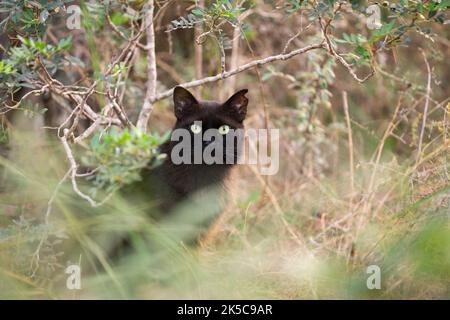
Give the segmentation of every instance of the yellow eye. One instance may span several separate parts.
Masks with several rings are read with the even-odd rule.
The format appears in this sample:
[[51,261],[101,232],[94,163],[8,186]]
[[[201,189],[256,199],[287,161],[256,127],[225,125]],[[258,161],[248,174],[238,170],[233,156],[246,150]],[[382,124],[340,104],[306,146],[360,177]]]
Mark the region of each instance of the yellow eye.
[[220,126],[218,130],[221,135],[224,135],[228,133],[230,129],[231,128],[227,125],[223,125],[221,126]]
[[194,124],[191,125],[190,128],[193,133],[196,134],[200,133],[202,129],[200,125],[194,123]]

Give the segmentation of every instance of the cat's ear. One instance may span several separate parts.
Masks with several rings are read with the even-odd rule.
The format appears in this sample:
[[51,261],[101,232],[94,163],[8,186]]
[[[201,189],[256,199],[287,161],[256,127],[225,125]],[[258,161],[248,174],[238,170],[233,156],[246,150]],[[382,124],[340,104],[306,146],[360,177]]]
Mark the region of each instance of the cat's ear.
[[178,86],[174,88],[173,98],[174,102],[174,112],[177,119],[180,119],[193,113],[194,113],[199,106],[199,104],[195,97],[187,90],[182,87]]
[[229,115],[235,118],[238,122],[242,122],[245,118],[247,113],[248,98],[244,95],[248,92],[248,89],[244,89],[237,92],[230,97],[223,105]]

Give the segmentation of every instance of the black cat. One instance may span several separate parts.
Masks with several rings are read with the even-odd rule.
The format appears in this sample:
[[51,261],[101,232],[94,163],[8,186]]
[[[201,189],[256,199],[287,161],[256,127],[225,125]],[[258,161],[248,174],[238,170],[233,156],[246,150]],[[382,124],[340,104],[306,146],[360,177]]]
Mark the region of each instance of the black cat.
[[[174,91],[174,112],[177,119],[174,130],[183,129],[191,135],[190,144],[191,152],[190,163],[174,164],[172,152],[178,141],[169,141],[161,146],[161,152],[167,154],[167,159],[159,169],[158,174],[163,180],[169,192],[164,200],[166,206],[170,206],[187,199],[190,195],[207,187],[223,185],[231,169],[236,162],[241,150],[239,150],[242,135],[237,135],[227,140],[227,135],[234,134],[236,130],[244,128],[243,123],[246,116],[248,100],[244,95],[249,91],[245,89],[237,92],[224,103],[197,100],[189,91],[181,87],[176,87]],[[220,142],[223,156],[221,157],[222,163],[207,164],[202,157],[201,163],[194,164],[196,153],[203,153],[207,147]],[[202,140],[200,148],[194,149],[194,140],[196,135],[201,135],[211,129],[217,131],[222,136],[222,140],[210,139]],[[231,158],[231,163],[227,164],[227,158]]]
[[[75,261],[82,255],[84,260],[83,267],[87,274],[104,268],[104,263],[99,260],[98,252],[102,252],[112,264],[119,266],[123,263],[127,264],[138,248],[159,257],[156,252],[167,252],[166,240],[170,238],[170,243],[177,243],[181,241],[185,244],[195,246],[211,224],[223,211],[229,193],[225,187],[231,170],[238,158],[242,144],[237,141],[243,138],[239,135],[231,136],[235,130],[244,128],[243,122],[246,116],[248,100],[245,96],[248,90],[241,90],[233,95],[224,103],[197,100],[190,92],[180,86],[174,89],[174,112],[177,120],[172,131],[172,135],[178,130],[182,130],[192,139],[187,146],[191,154],[190,160],[194,160],[196,152],[202,152],[213,145],[222,152],[219,163],[208,163],[202,160],[197,164],[190,161],[186,163],[178,163],[172,153],[179,143],[171,140],[160,146],[160,151],[167,155],[163,163],[157,167],[145,169],[142,173],[142,180],[126,186],[109,202],[98,208],[86,210],[84,202],[77,201],[72,204],[80,209],[80,225],[90,226],[86,237],[80,239],[76,229],[73,235],[74,244],[71,240],[64,250],[68,255],[68,260]],[[222,139],[202,139],[199,150],[195,149],[193,141],[208,130],[216,131]],[[110,226],[113,220],[114,228],[103,229],[103,225]],[[80,240],[84,240],[82,247],[76,244]],[[227,137],[232,137],[232,143],[228,144]],[[233,163],[226,163],[230,157]],[[90,245],[85,247],[88,238]],[[101,251],[92,250],[93,246]]]
[[[231,171],[241,152],[243,123],[247,113],[248,100],[246,96],[247,89],[238,91],[224,103],[197,100],[189,91],[181,87],[175,87],[173,96],[174,112],[177,120],[173,129],[172,134],[177,130],[184,130],[190,138],[188,163],[177,163],[173,158],[179,154],[172,154],[179,141],[169,141],[160,146],[160,151],[168,156],[158,168],[144,170],[141,181],[128,188],[124,193],[124,198],[136,203],[141,203],[151,199],[155,205],[148,209],[148,214],[156,220],[172,221],[171,225],[186,226],[190,225],[191,233],[185,241],[189,242],[199,236],[222,211],[227,198],[226,183]],[[206,163],[202,158],[200,163],[194,163],[195,155],[202,152],[213,144],[222,144],[214,147],[222,149],[222,160],[217,163]],[[209,130],[218,132],[222,139],[202,140],[200,148],[194,149],[194,139]],[[231,163],[227,163],[227,159],[231,159]]]

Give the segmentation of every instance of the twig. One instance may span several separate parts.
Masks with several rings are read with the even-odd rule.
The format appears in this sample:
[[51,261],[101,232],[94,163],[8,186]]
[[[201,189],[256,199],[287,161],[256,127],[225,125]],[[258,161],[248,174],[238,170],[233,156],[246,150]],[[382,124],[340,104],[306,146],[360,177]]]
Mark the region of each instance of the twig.
[[153,102],[156,91],[157,70],[156,69],[155,42],[154,27],[153,23],[154,1],[150,0],[148,3],[148,7],[147,12],[145,18],[147,41],[147,64],[148,62],[147,71],[147,76],[148,78],[146,88],[146,92],[144,100],[144,103],[140,112],[136,126],[140,129],[145,132],[147,127],[147,123],[149,119],[151,113],[153,109]]
[[[183,88],[190,88],[225,79],[247,70],[258,66],[281,60],[284,61],[289,59],[297,55],[302,54],[311,50],[323,48],[323,43],[320,43],[306,46],[306,47],[294,50],[286,54],[280,54],[272,56],[267,57],[263,59],[255,60],[248,63],[240,66],[232,70],[217,74],[217,75],[204,78],[180,84]],[[173,94],[173,88],[155,95],[151,102],[155,102],[169,97]]]
[[416,156],[416,163],[418,163],[420,159],[422,150],[422,145],[424,133],[426,125],[430,97],[431,91],[431,69],[429,63],[425,54],[423,50],[422,49],[420,50],[424,58],[425,63],[427,68],[428,77],[427,82],[427,86],[425,100],[425,104],[423,114],[421,130],[419,140],[418,148]]
[[98,205],[93,199],[79,190],[76,180],[77,174],[77,170],[78,166],[75,160],[71,149],[68,143],[66,134],[67,135],[69,133],[68,129],[64,129],[64,133],[60,138],[60,139],[63,145],[68,161],[69,159],[70,167],[70,173],[72,184],[73,190],[82,198],[88,201],[93,207],[97,207]]
[[[285,45],[284,49],[283,49],[282,53],[286,53],[291,43],[297,38],[305,31],[309,29],[314,23],[315,22],[310,22],[304,29],[303,26],[301,26],[299,31],[290,38],[288,40]],[[302,16],[301,17],[302,19]]]
[[117,115],[120,120],[126,128],[134,128],[134,125],[130,122],[123,109],[118,103],[116,97],[110,97],[113,108],[113,109]]
[[291,226],[286,220],[284,216],[284,213],[276,197],[269,186],[268,186],[266,182],[261,176],[257,169],[256,169],[252,166],[247,166],[254,174],[255,176],[263,187],[270,200],[278,215],[279,215],[282,222],[288,232],[293,238],[296,242],[296,243],[302,247],[306,247],[305,246],[304,242],[303,242],[292,228]]
[[[259,69],[259,66],[256,66],[255,71],[256,69],[256,73],[258,80],[258,86],[260,93],[261,100],[263,107],[264,124],[264,128],[267,129],[269,128],[269,119],[270,119],[267,101],[265,97],[265,92],[262,79],[261,73]],[[255,53],[248,38],[245,34],[244,30],[241,30],[241,32],[244,36],[247,46],[252,56],[252,58],[255,58]],[[266,184],[269,180],[269,175],[265,176],[266,180]],[[270,145],[271,141],[270,139],[268,141],[269,145],[268,146],[270,151]],[[268,130],[267,133],[268,135]]]
[[164,61],[160,58],[157,58],[157,66],[168,74],[172,79],[178,83],[182,83],[185,82],[185,81],[181,75],[175,70],[173,66],[168,63]]
[[221,32],[219,30],[219,36],[217,36],[213,35],[213,37],[216,41],[219,48],[220,55],[220,59],[221,71],[222,74],[226,72],[226,56],[225,49],[223,44],[223,40],[221,40],[221,36],[222,36]]
[[[239,47],[240,29],[236,26],[233,31],[232,49],[230,61],[230,68],[233,69],[237,68],[239,63]],[[233,77],[228,80],[227,81],[226,90],[227,88],[227,96],[229,96],[234,92],[236,84],[236,79],[237,78]]]
[[390,122],[384,133],[384,134],[377,148],[376,153],[374,167],[370,178],[369,183],[367,190],[367,196],[363,211],[363,213],[367,213],[372,196],[375,180],[378,170],[378,168],[385,142],[397,125],[396,119],[401,105],[404,94],[404,90],[400,94],[394,113]]
[[[46,84],[39,89],[32,90],[28,92],[15,104],[11,106],[5,104],[5,107],[2,107],[0,110],[0,114],[4,114],[10,110],[18,108],[22,102],[24,100],[29,96],[33,94],[36,95],[40,95],[44,93],[50,85]],[[1,110],[3,109],[8,109],[5,111]]]
[[92,207],[98,207],[105,203],[112,196],[113,192],[107,195],[101,202],[97,202],[87,195],[82,192],[78,187],[76,179],[78,174],[77,173],[78,166],[75,160],[71,149],[67,140],[67,135],[69,134],[69,130],[65,128],[63,136],[59,137],[62,143],[65,151],[66,152],[66,156],[69,161],[70,165],[70,174],[72,185],[73,190],[82,198],[89,202]]
[[350,173],[350,177],[351,185],[350,183],[351,191],[351,199],[353,198],[354,194],[354,163],[353,148],[353,144],[352,131],[350,118],[349,113],[349,111],[347,94],[346,90],[342,92],[343,105],[346,119],[348,138],[349,147]]
[[[203,47],[200,43],[195,43],[195,77],[198,79],[202,78],[203,74]],[[195,28],[195,39],[196,39],[203,33],[203,29],[201,24],[197,24]],[[205,0],[198,0],[197,3],[197,7],[202,8],[204,7],[204,4]],[[201,92],[197,92],[198,95]]]
[[418,18],[418,13],[416,13],[412,20],[410,24],[404,27],[399,34],[391,39],[385,43],[385,45],[377,49],[377,51],[387,47],[391,44],[401,39],[402,36],[408,32],[410,28],[414,27],[416,22]]
[[342,8],[343,3],[341,2],[334,11],[333,17],[328,20],[324,26],[321,16],[319,16],[319,23],[321,27],[322,33],[326,43],[326,48],[329,54],[335,58],[343,67],[345,67],[353,78],[360,83],[363,83],[373,76],[375,73],[375,69],[371,65],[371,70],[368,75],[363,78],[359,78],[355,72],[352,68],[347,62],[333,47],[330,39],[328,33],[328,28],[330,27],[331,23],[338,12]]
[[[40,253],[42,246],[48,238],[48,230],[45,230],[35,251],[32,256],[31,261],[31,273],[30,277],[34,277],[36,273],[39,268],[40,260]],[[53,192],[48,202],[44,220],[44,223],[48,229],[49,225],[49,220],[52,209],[53,203],[56,197],[58,192],[62,185],[68,177],[70,173],[70,169],[58,183]]]

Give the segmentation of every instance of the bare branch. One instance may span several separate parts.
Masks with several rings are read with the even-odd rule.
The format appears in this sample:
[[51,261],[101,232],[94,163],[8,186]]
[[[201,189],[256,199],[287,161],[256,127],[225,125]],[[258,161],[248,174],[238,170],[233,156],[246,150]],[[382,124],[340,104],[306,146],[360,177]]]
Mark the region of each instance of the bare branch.
[[92,125],[87,128],[84,132],[74,139],[75,144],[76,143],[80,143],[83,140],[90,136],[101,124],[101,120],[102,120],[100,117],[96,119]]
[[75,160],[71,149],[67,140],[67,136],[66,136],[69,132],[69,130],[65,128],[63,136],[60,138],[64,148],[68,160],[70,164],[70,173],[72,184],[73,190],[82,198],[88,201],[93,207],[97,207],[99,205],[93,199],[79,190],[78,185],[76,181],[77,173],[78,166]]
[[328,20],[324,26],[323,22],[323,18],[319,17],[319,23],[321,27],[322,33],[326,43],[326,48],[329,54],[335,58],[342,66],[346,68],[352,77],[359,83],[363,83],[373,76],[376,73],[372,65],[371,70],[368,75],[363,78],[359,78],[356,73],[352,68],[352,67],[333,47],[330,39],[328,34],[328,30],[337,13],[341,10],[343,4],[341,1],[338,5],[334,11],[333,17]]
[[226,55],[224,46],[223,41],[223,39],[221,39],[221,34],[219,30],[219,36],[217,36],[213,35],[213,37],[216,41],[219,48],[220,56],[221,72],[222,74],[226,72]]
[[97,202],[87,195],[80,190],[77,183],[76,179],[78,175],[77,171],[78,165],[76,162],[71,149],[67,140],[69,132],[69,130],[65,128],[63,136],[60,139],[63,145],[65,152],[66,152],[66,156],[70,164],[70,174],[72,185],[73,190],[82,198],[88,202],[93,207],[98,207],[105,203],[111,197],[114,192],[112,192],[105,197],[101,202]]
[[401,91],[399,96],[398,101],[391,120],[386,129],[376,149],[371,161],[374,165],[370,179],[368,184],[366,196],[363,208],[363,213],[367,214],[372,203],[373,192],[374,190],[375,178],[377,175],[379,165],[382,153],[385,143],[387,139],[392,133],[400,122],[402,120],[397,120],[398,114],[404,98],[405,91]]
[[[0,114],[4,114],[13,109],[15,109],[19,107],[23,100],[24,101],[28,96],[32,95],[36,95],[36,96],[44,94],[49,86],[48,84],[45,85],[40,88],[41,89],[32,90],[28,92],[15,104],[11,106],[5,104],[5,106],[1,108],[0,109]],[[6,111],[2,111],[5,110],[6,108]]]
[[155,44],[155,40],[153,20],[154,5],[154,1],[150,0],[148,3],[148,8],[146,11],[146,15],[145,19],[147,40],[147,76],[148,78],[146,88],[146,94],[144,99],[144,103],[139,115],[137,123],[138,128],[145,132],[147,127],[147,123],[149,119],[151,113],[153,109],[153,102],[156,91],[156,86],[157,72],[156,67]]
[[[323,43],[318,44],[309,45],[303,48],[297,49],[285,54],[280,54],[272,56],[267,57],[263,59],[255,60],[248,63],[240,66],[232,70],[212,76],[197,80],[181,84],[179,85],[185,88],[190,88],[225,79],[247,70],[258,66],[270,63],[276,61],[284,61],[296,56],[315,49],[323,48]],[[173,92],[173,88],[159,94],[155,95],[151,102],[153,102],[164,99],[171,96]]]
[[355,188],[354,187],[354,165],[353,144],[353,139],[351,123],[349,112],[348,100],[346,91],[343,91],[342,94],[343,104],[346,121],[349,147],[348,145],[349,152],[349,156],[350,176],[350,182],[351,198],[350,203],[352,203]]
[[[203,72],[203,46],[200,44],[196,42],[195,45],[195,77],[198,79],[202,78]],[[195,28],[195,39],[196,39],[203,33],[203,29],[200,23]],[[197,7],[203,8],[204,6],[204,0],[198,0],[197,5]],[[198,95],[201,92],[197,92]]]
[[416,158],[416,163],[418,163],[420,159],[422,150],[422,145],[425,128],[426,124],[430,98],[431,90],[431,69],[427,58],[424,51],[421,48],[421,52],[424,58],[424,59],[426,66],[428,75],[427,80],[427,86],[425,100],[425,104],[423,113],[421,130],[419,139],[419,143]]
[[[185,82],[184,78],[178,73],[172,65],[166,62],[160,58],[157,58],[157,63],[158,67],[164,71],[175,81],[179,83],[181,83]],[[202,76],[198,77],[196,78],[202,78],[200,77]]]
[[[48,238],[48,229],[42,236],[37,247],[32,256],[31,261],[31,273],[30,277],[34,277],[36,273],[39,268],[40,262],[40,252],[44,243]],[[70,174],[70,169],[58,183],[53,192],[48,202],[44,220],[45,224],[48,228],[50,224],[49,220],[53,205],[59,190]]]
[[314,23],[314,21],[310,23],[304,28],[303,27],[303,23],[302,14],[300,17],[301,25],[299,31],[290,38],[288,40],[285,45],[284,49],[283,49],[282,53],[286,53],[291,43],[297,38],[305,31],[309,29]]
[[[239,47],[240,29],[237,27],[235,27],[233,33],[232,47],[232,51],[230,61],[230,68],[233,69],[237,68],[239,64]],[[226,85],[228,92],[227,91],[227,96],[231,95],[234,92],[236,83],[236,78],[232,77],[234,78],[229,79],[227,85]]]

